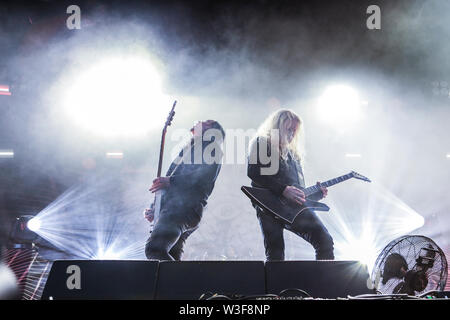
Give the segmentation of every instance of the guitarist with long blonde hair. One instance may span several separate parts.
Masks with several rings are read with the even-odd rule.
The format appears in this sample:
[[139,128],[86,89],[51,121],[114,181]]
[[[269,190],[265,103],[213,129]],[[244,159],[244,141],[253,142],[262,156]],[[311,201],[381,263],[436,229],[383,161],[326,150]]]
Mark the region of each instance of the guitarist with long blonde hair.
[[[251,141],[247,174],[252,181],[252,187],[268,189],[275,195],[301,207],[306,201],[306,197],[304,192],[305,184],[302,167],[302,157],[299,148],[299,139],[301,131],[302,121],[300,117],[291,110],[282,109],[275,112],[269,116],[259,128],[256,137]],[[317,260],[334,260],[333,240],[326,228],[312,210],[306,210],[297,216],[292,223],[288,223],[265,210],[253,202],[260,225],[264,240],[265,251],[267,260],[285,260],[283,230],[288,230],[303,238],[314,247]],[[327,188],[322,186],[318,183],[318,192],[308,197],[309,200],[319,200],[327,195]],[[268,163],[261,158],[263,154],[270,155],[270,160],[276,163]],[[276,172],[267,172],[268,166],[277,168]]]

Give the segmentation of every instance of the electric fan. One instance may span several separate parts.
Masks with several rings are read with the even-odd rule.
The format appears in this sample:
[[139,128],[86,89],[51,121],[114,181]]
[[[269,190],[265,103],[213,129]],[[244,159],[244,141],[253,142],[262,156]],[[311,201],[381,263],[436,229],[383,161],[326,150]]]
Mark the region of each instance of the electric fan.
[[448,274],[447,260],[443,252],[436,244],[433,240],[424,236],[416,235],[411,235],[407,236],[403,236],[392,241],[382,250],[375,263],[371,276],[373,287],[377,289],[380,294],[407,294],[412,296],[416,296],[428,291],[437,290],[444,290]]

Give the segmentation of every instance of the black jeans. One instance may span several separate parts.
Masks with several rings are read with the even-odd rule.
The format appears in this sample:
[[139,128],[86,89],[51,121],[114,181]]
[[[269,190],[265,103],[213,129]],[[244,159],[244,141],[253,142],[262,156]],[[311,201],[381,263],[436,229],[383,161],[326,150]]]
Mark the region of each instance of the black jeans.
[[316,255],[316,260],[334,260],[333,240],[328,231],[313,211],[305,211],[298,216],[291,225],[285,223],[281,220],[268,213],[256,206],[257,217],[258,217],[263,235],[266,257],[267,261],[278,260],[285,260],[284,251],[285,247],[283,233],[284,229],[291,231],[301,237],[308,242],[314,247]]
[[201,219],[203,207],[200,205],[196,208],[164,207],[161,209],[160,216],[151,234],[146,243],[145,250],[146,257],[151,260],[180,260],[183,253],[183,249],[186,239],[197,229]]

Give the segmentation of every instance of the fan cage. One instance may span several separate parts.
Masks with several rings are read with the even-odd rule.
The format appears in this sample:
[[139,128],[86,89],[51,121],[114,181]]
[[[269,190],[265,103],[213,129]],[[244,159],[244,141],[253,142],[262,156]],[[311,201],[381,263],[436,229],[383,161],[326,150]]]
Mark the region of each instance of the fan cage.
[[372,285],[380,294],[392,294],[396,286],[404,280],[397,278],[391,278],[386,284],[382,284],[383,276],[383,272],[386,260],[388,256],[394,253],[402,255],[405,259],[408,265],[408,270],[412,270],[416,265],[416,260],[419,256],[421,252],[421,249],[426,248],[436,250],[437,252],[434,258],[434,264],[427,272],[428,280],[428,284],[424,290],[420,292],[416,292],[416,296],[425,292],[433,290],[438,290],[442,291],[445,289],[448,275],[448,264],[444,253],[433,240],[427,237],[419,235],[406,235],[398,238],[392,241],[385,247],[377,258],[371,275]]

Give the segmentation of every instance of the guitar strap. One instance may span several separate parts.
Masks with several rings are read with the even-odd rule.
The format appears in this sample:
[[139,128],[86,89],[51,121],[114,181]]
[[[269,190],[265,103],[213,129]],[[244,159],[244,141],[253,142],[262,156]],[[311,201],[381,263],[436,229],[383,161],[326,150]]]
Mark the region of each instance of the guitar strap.
[[303,172],[301,167],[291,154],[290,150],[288,154],[288,159],[293,162],[296,169],[297,173],[296,177],[298,186],[305,186],[305,182]]

